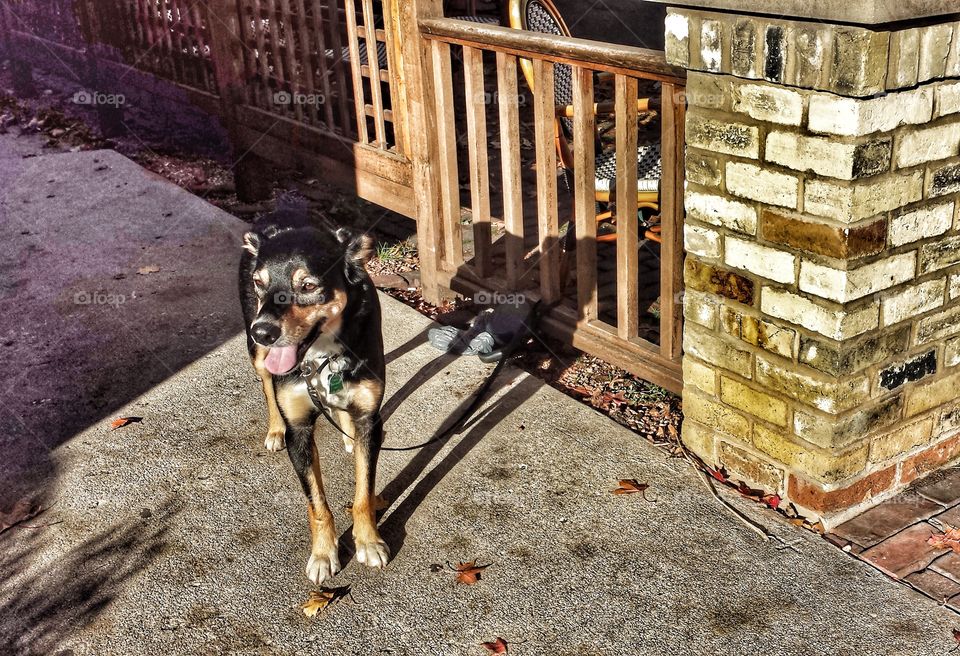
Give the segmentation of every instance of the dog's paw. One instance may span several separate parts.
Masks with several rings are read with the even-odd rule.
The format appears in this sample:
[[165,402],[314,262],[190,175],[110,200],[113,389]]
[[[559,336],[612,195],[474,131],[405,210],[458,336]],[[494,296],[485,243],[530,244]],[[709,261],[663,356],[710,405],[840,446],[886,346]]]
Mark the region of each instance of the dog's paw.
[[285,446],[285,436],[284,431],[271,430],[268,433],[264,443],[266,450],[273,452],[281,451]]
[[354,440],[347,436],[342,436],[344,449],[346,453],[351,454],[354,450]]
[[306,568],[306,576],[315,584],[322,584],[326,579],[335,575],[341,568],[337,554],[337,547],[333,546],[327,553],[312,553],[308,561]]
[[365,542],[358,542],[356,545],[356,555],[358,562],[373,568],[382,568],[386,566],[390,556],[390,551],[388,546],[381,539],[377,538],[378,539]]

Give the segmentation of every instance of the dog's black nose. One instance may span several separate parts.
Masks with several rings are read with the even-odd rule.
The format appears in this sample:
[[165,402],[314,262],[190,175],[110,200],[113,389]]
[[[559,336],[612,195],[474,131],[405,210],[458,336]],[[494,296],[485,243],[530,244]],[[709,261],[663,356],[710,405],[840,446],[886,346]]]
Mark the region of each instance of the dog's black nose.
[[268,322],[260,322],[254,324],[251,328],[251,334],[255,342],[264,346],[269,346],[275,343],[282,333],[279,325]]

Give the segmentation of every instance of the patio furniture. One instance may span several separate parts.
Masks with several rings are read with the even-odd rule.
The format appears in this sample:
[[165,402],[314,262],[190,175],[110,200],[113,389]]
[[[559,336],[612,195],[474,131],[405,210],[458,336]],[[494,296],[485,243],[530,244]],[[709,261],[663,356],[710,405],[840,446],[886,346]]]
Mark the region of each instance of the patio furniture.
[[[555,99],[557,104],[556,141],[559,158],[564,170],[569,173],[573,171],[573,153],[570,145],[573,129],[572,121],[573,111],[572,73],[569,64],[556,64],[554,77]],[[509,0],[509,25],[513,28],[570,37],[570,31],[551,0]],[[659,214],[659,191],[662,168],[660,144],[639,144],[637,154],[638,180],[638,207]],[[600,146],[599,132],[595,138],[598,145],[595,172],[597,203],[610,204],[616,176],[616,151],[604,151]],[[662,242],[658,216],[651,219],[644,237],[658,243]],[[528,86],[533,90],[535,84],[532,63],[522,58],[520,64]],[[611,211],[598,212],[597,221],[613,228],[619,218]],[[642,97],[638,102],[638,113],[650,112],[656,101]],[[613,115],[613,103],[599,103],[595,105],[595,114]],[[598,234],[597,242],[611,242],[617,240],[615,231],[608,230],[605,234]]]

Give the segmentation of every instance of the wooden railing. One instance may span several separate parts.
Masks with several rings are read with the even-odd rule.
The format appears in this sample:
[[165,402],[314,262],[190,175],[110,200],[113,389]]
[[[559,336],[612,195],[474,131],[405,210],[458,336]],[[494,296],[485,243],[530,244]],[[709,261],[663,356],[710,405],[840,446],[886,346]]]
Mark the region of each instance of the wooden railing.
[[[426,19],[419,22],[422,35],[428,39],[435,97],[437,156],[435,166],[440,198],[434,242],[442,248],[436,260],[438,282],[455,291],[468,294],[483,291],[523,294],[556,305],[544,325],[592,354],[596,354],[673,391],[680,391],[681,320],[684,73],[666,64],[663,53],[447,19]],[[617,159],[615,193],[616,212],[615,271],[598,272],[595,85],[600,73],[613,77]],[[659,205],[662,227],[662,244],[641,240],[638,228],[637,157],[638,81],[659,81],[662,169]],[[517,65],[525,59],[532,71],[536,206],[525,211],[521,145],[520,91]],[[557,115],[554,75],[571,73],[573,108],[561,112],[572,119],[572,200],[564,199],[558,190]],[[640,251],[658,260],[659,325],[641,331]],[[561,198],[569,209],[563,218],[576,230],[575,257],[561,245],[574,243],[561,235]],[[465,90],[461,100],[454,93],[454,55],[460,55]],[[485,90],[485,63],[497,66],[495,94]],[[490,140],[499,141],[500,170],[490,168]],[[457,146],[457,130],[460,117],[468,141],[465,155]],[[497,98],[498,112],[488,117],[489,99]],[[491,182],[500,190],[500,202],[492,203]],[[488,119],[499,122],[498,131],[489,130]],[[613,300],[606,302],[603,292],[613,289]],[[461,186],[469,186],[469,197],[461,198]],[[534,212],[537,222],[523,220]]]

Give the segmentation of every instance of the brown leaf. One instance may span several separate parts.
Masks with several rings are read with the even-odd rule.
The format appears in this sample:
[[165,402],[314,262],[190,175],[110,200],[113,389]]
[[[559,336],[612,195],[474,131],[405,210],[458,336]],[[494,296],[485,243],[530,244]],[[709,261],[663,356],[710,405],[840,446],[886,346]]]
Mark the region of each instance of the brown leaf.
[[477,565],[475,560],[467,563],[461,562],[454,568],[457,574],[456,581],[461,584],[472,585],[476,584],[481,577],[482,572],[490,565]]
[[960,629],[955,628],[952,630],[952,634],[954,638],[957,643],[960,643]]
[[0,512],[0,534],[8,529],[21,523],[33,518],[45,510],[44,507],[29,500],[21,500],[16,502],[11,510],[6,513]]
[[155,265],[149,265],[141,267],[136,271],[140,275],[147,275],[153,273],[159,272],[161,270],[159,266]]
[[508,644],[503,638],[497,637],[494,641],[481,643],[481,646],[485,648],[489,653],[498,654],[506,654],[508,651]]
[[320,612],[349,594],[350,590],[350,586],[342,586],[334,588],[322,588],[318,591],[311,591],[309,597],[301,606],[302,612],[308,617],[314,617]]
[[944,524],[944,534],[933,535],[928,538],[928,544],[939,549],[950,549],[956,553],[960,553],[960,529]]
[[131,417],[119,417],[115,419],[111,422],[111,429],[114,430],[134,423],[138,423],[142,422],[143,418],[141,417],[129,416]]
[[634,479],[623,479],[619,481],[619,487],[611,491],[612,494],[618,495],[638,493],[644,493],[649,488],[649,484],[641,483]]

